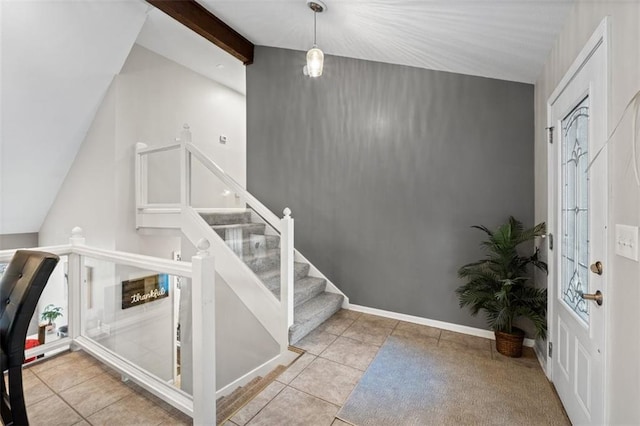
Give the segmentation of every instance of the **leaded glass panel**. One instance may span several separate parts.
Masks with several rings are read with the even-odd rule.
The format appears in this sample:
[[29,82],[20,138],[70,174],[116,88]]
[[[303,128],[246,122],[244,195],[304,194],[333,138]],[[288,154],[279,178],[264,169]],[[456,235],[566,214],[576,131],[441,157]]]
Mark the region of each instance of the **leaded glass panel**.
[[561,264],[562,276],[561,297],[565,304],[579,316],[585,323],[589,323],[589,306],[581,295],[589,291],[588,257],[589,229],[588,209],[589,193],[589,180],[587,170],[588,163],[589,99],[585,98],[569,115],[562,120],[562,225],[562,255]]

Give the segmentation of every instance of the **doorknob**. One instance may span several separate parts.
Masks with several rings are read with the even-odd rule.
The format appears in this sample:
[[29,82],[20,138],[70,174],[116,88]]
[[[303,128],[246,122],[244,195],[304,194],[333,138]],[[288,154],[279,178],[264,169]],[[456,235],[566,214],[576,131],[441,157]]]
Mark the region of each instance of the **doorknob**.
[[602,275],[603,271],[603,264],[599,261],[594,262],[596,263],[591,264],[590,269],[592,272],[598,275]]
[[599,305],[597,306],[601,306],[603,302],[603,295],[600,290],[596,290],[595,294],[587,294],[583,293],[582,292],[581,297],[586,300],[590,300],[594,301]]

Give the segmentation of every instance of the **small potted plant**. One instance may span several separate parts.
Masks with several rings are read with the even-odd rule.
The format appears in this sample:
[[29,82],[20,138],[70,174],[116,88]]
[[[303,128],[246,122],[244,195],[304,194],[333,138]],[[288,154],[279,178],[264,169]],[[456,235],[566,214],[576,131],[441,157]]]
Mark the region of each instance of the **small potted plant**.
[[480,244],[487,252],[487,256],[479,261],[462,266],[458,271],[458,276],[468,282],[456,289],[461,307],[469,306],[473,315],[477,315],[481,309],[485,312],[489,325],[495,334],[497,351],[507,356],[520,357],[525,333],[514,326],[514,319],[521,317],[530,320],[535,327],[536,337],[546,338],[546,325],[547,291],[543,288],[537,288],[531,285],[532,266],[547,273],[547,264],[539,259],[539,248],[535,249],[532,255],[522,256],[518,250],[520,245],[545,234],[545,222],[525,230],[522,223],[511,216],[507,222],[493,231],[483,226],[472,226],[487,233],[488,238]]
[[63,316],[61,307],[56,306],[52,304],[48,304],[44,309],[41,315],[42,321],[47,321],[46,328],[48,332],[52,332],[55,328],[55,320],[58,318]]

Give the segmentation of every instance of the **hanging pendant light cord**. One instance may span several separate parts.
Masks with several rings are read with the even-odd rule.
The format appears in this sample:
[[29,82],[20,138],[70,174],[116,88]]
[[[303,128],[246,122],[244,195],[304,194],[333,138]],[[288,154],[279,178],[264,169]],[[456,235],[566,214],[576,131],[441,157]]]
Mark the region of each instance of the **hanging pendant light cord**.
[[313,45],[315,46],[317,45],[316,40],[317,33],[316,24],[316,20],[317,12],[314,11],[314,41]]

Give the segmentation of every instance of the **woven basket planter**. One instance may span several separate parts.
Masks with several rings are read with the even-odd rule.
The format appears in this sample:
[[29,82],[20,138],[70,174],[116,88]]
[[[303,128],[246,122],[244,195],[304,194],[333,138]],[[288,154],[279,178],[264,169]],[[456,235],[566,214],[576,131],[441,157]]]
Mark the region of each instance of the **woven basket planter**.
[[523,330],[513,327],[513,333],[508,333],[500,331],[494,331],[496,342],[496,348],[498,352],[506,356],[516,358],[521,357],[524,338],[525,334]]

